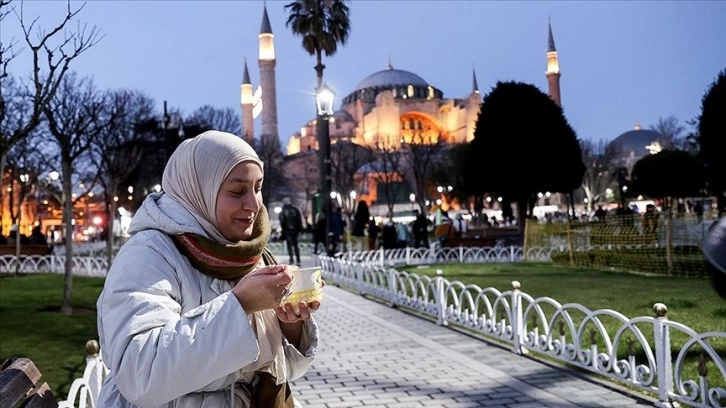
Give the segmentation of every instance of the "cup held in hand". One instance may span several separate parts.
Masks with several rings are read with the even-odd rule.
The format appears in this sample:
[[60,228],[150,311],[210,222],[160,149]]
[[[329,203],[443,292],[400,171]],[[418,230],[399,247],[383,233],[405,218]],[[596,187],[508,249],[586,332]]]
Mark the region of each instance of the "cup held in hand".
[[304,301],[308,304],[314,301],[322,301],[323,296],[322,289],[322,283],[321,266],[299,269],[293,270],[293,279],[289,287],[291,293],[286,297],[281,300],[280,305],[282,308],[287,302],[291,304],[296,313],[300,311],[298,305],[300,301]]

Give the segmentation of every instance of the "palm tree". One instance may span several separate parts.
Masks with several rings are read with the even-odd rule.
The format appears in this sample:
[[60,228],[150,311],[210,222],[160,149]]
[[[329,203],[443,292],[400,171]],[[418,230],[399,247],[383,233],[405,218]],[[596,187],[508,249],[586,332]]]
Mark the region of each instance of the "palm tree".
[[325,67],[322,62],[322,55],[323,51],[327,57],[335,54],[339,44],[345,45],[350,32],[349,8],[344,0],[295,0],[284,7],[290,12],[285,26],[292,28],[293,33],[302,37],[302,46],[310,55],[314,55],[317,60],[316,70],[319,88],[323,83],[323,71]]

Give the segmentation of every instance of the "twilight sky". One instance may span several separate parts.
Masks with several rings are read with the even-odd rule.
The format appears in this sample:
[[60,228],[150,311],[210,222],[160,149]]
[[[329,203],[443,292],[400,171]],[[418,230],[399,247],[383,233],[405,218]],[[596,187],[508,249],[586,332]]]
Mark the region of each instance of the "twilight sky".
[[[352,26],[349,42],[326,61],[325,79],[341,99],[349,94],[363,78],[386,67],[390,56],[393,67],[413,72],[444,92],[444,98],[463,98],[471,92],[473,67],[476,71],[480,90],[484,96],[499,81],[529,82],[547,93],[546,71],[547,21],[550,16],[561,68],[561,90],[564,113],[580,139],[610,140],[633,127],[637,120],[644,129],[673,114],[682,124],[700,114],[701,97],[726,64],[726,1],[450,1],[374,1],[354,0],[350,2]],[[159,111],[164,100],[186,114],[205,104],[239,110],[240,85],[246,57],[255,88],[259,80],[257,61],[263,1],[93,1],[88,2],[76,21],[98,26],[106,38],[71,64],[79,74],[92,76],[100,88],[129,88],[141,90],[156,100]],[[314,58],[301,49],[300,40],[285,26],[287,1],[267,1],[267,7],[275,39],[279,136],[284,148],[290,135],[315,116],[313,93],[316,83]],[[65,1],[25,1],[24,9],[26,20],[39,15],[41,27],[50,28],[63,16]],[[16,17],[7,18],[0,29],[0,41],[21,40]],[[27,74],[27,50],[10,67],[14,74]],[[254,131],[262,129],[258,117]]]

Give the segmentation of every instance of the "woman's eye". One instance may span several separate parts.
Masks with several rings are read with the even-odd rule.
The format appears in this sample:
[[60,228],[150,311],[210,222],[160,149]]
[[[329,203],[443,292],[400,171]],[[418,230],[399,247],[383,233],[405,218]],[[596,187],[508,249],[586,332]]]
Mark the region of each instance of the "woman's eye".
[[230,193],[235,196],[241,196],[245,194],[246,194],[247,190],[238,190],[234,191],[231,191]]

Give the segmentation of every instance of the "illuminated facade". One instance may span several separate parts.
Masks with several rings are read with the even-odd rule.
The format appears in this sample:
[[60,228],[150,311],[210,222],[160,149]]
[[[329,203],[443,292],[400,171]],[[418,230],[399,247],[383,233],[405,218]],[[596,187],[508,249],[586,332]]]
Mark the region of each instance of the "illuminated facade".
[[[387,147],[396,147],[403,143],[418,141],[434,143],[439,139],[447,143],[459,143],[472,141],[481,101],[481,96],[477,87],[475,74],[473,74],[473,88],[470,94],[458,99],[445,99],[441,90],[428,83],[421,77],[411,72],[394,68],[390,63],[386,69],[372,74],[362,80],[350,94],[343,98],[341,106],[330,122],[330,134],[332,143],[342,140],[348,140],[363,146],[383,145]],[[317,150],[315,119],[304,124],[299,133],[291,135],[287,148],[287,154],[291,155],[310,150]]]

